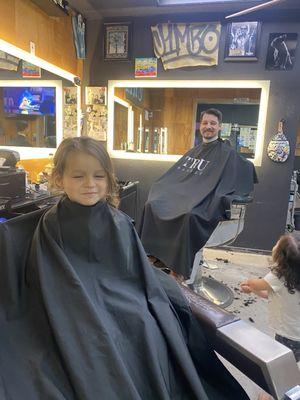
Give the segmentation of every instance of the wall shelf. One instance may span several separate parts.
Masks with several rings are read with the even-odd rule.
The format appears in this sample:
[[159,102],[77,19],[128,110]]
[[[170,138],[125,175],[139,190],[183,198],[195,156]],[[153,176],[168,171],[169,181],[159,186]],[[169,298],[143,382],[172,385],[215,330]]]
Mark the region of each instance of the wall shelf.
[[30,0],[35,4],[49,16],[58,17],[60,17],[68,15],[68,13],[66,9],[65,11],[62,7],[55,3],[55,1],[51,0]]

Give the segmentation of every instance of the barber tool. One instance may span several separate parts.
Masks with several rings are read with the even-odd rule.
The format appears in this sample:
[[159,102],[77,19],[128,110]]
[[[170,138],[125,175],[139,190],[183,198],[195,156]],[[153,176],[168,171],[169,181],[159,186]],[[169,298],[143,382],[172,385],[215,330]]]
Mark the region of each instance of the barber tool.
[[270,141],[267,150],[267,154],[272,161],[281,163],[285,162],[288,158],[290,153],[290,144],[284,133],[284,128],[285,122],[284,118],[279,121],[277,134],[274,135]]

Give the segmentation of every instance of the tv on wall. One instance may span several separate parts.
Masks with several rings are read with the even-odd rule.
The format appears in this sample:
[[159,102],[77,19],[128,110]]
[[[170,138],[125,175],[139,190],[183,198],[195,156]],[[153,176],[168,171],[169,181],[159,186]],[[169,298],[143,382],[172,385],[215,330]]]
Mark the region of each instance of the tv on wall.
[[55,87],[3,87],[3,94],[4,112],[10,114],[38,115],[55,115]]

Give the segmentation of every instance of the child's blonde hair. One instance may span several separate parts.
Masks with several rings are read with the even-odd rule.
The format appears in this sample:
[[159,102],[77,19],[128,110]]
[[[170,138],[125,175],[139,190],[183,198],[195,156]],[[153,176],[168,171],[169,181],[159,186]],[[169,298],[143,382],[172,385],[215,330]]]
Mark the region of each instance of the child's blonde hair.
[[53,160],[53,164],[54,164],[51,176],[51,185],[55,187],[57,178],[61,178],[64,172],[67,158],[70,153],[75,152],[82,152],[90,155],[96,158],[100,163],[106,174],[108,185],[108,192],[106,196],[107,202],[114,207],[118,207],[119,203],[119,188],[114,175],[112,163],[108,153],[101,142],[89,137],[83,136],[82,137],[68,138],[62,141],[55,154]]
[[284,235],[280,237],[274,249],[272,254],[273,258],[275,264],[272,270],[279,279],[282,277],[285,281],[285,285],[290,293],[294,293],[296,290],[300,291],[300,235],[296,233],[292,233],[294,234]]

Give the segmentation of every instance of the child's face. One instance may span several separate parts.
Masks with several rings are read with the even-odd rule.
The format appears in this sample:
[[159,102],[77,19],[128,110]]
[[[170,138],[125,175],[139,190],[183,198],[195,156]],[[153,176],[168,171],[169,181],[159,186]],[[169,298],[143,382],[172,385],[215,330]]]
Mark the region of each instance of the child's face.
[[64,172],[62,177],[57,179],[57,183],[60,188],[63,189],[70,200],[85,206],[91,206],[102,200],[106,197],[108,185],[106,174],[98,160],[94,157],[86,153],[80,152],[74,152],[69,154],[66,163]]

